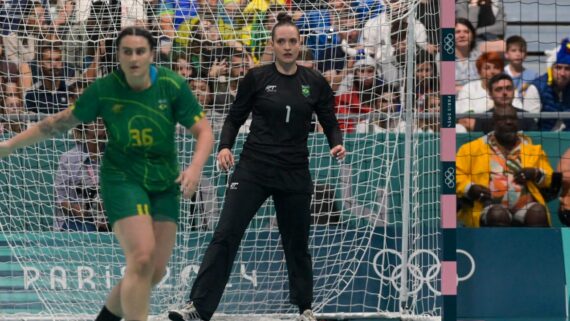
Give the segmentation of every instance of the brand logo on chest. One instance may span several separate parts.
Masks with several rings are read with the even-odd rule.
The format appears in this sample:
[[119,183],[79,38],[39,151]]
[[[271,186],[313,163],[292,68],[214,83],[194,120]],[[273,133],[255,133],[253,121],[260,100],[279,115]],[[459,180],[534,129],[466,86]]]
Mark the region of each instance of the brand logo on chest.
[[268,93],[276,93],[277,91],[277,85],[267,85],[265,88],[265,92]]
[[159,99],[158,104],[159,111],[160,110],[164,110],[168,108],[168,100],[164,99]]
[[310,86],[308,85],[302,85],[301,87],[301,91],[304,97],[306,97],[310,96]]

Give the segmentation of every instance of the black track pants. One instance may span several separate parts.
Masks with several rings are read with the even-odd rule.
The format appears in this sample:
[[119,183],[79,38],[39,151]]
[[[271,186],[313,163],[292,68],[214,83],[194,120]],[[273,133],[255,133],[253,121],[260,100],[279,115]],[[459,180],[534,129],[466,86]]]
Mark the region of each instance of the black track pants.
[[225,201],[219,222],[214,232],[213,237],[206,251],[190,295],[199,313],[204,320],[210,320],[220,301],[231,272],[234,260],[244,233],[253,217],[264,202],[269,196],[273,196],[279,229],[285,254],[288,272],[291,303],[296,305],[309,306],[312,302],[313,278],[312,261],[308,248],[308,243],[310,223],[310,208],[311,194],[300,192],[286,192],[266,187],[246,178],[252,173],[242,171],[237,176],[239,169],[237,169],[226,191]]

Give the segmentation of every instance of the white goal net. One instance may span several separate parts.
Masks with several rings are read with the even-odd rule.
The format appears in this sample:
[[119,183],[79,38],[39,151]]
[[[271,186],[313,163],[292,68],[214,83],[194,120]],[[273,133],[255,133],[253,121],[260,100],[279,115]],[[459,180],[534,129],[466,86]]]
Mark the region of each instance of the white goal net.
[[[117,67],[113,40],[121,26],[140,25],[151,29],[157,40],[156,65],[171,68],[184,76],[207,112],[217,137],[241,79],[249,68],[272,62],[273,56],[268,42],[277,12],[291,12],[303,38],[300,62],[323,73],[335,91],[335,106],[349,155],[342,163],[330,158],[328,144],[316,121],[309,139],[310,167],[314,179],[313,214],[310,249],[314,267],[314,309],[320,319],[394,318],[409,319],[437,319],[441,317],[440,271],[441,245],[439,197],[439,1],[400,0],[314,1],[255,0],[73,1],[20,1],[3,8],[4,33],[0,65],[3,139],[7,139],[45,115],[66,108],[88,84]],[[124,256],[112,233],[105,231],[104,210],[99,201],[95,166],[85,160],[81,142],[92,138],[97,144],[102,136],[91,125],[22,150],[0,161],[0,319],[90,320],[99,311],[109,290],[119,280],[124,269]],[[298,308],[289,303],[287,272],[271,198],[260,209],[243,238],[230,280],[214,319],[237,318],[264,320],[292,318]],[[167,309],[184,304],[221,210],[228,176],[216,170],[213,154],[205,169],[198,194],[191,200],[183,200],[178,238],[166,277],[153,291],[151,309],[158,320],[164,318]],[[187,166],[192,157],[193,139],[182,131],[178,135],[181,166]],[[238,155],[249,127],[245,122],[233,153]]]

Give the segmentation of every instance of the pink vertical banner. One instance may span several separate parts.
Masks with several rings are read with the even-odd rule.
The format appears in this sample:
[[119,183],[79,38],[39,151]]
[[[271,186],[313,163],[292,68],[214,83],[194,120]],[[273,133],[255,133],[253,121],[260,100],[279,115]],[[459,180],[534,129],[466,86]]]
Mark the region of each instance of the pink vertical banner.
[[455,24],[455,0],[440,0],[440,16],[441,14],[440,21],[440,28],[454,28]]
[[441,95],[455,95],[455,61],[442,61],[440,71],[441,69],[441,79],[440,77],[441,85]]
[[456,151],[456,135],[455,128],[440,128],[440,137],[442,142],[440,145],[441,161],[447,162],[451,162],[455,161]]
[[457,295],[457,281],[458,283],[457,274],[457,265],[455,261],[443,261],[441,270],[442,280],[442,289],[441,291],[443,296],[452,295]]
[[455,229],[457,225],[457,221],[456,216],[457,214],[456,209],[457,203],[457,199],[456,195],[448,195],[444,194],[440,196],[441,208],[441,213],[442,217],[441,220],[441,224],[442,228],[447,229]]

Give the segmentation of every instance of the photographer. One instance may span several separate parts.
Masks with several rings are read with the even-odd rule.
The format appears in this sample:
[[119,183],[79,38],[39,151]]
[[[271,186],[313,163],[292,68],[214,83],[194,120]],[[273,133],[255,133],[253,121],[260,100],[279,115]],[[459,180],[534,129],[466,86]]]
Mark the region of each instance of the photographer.
[[99,197],[99,167],[106,138],[106,133],[102,121],[97,121],[92,123],[78,125],[74,130],[76,145],[60,157],[58,168],[55,176],[56,204],[56,212],[55,229],[63,231],[83,231],[88,232],[109,230],[103,212],[102,202]]

